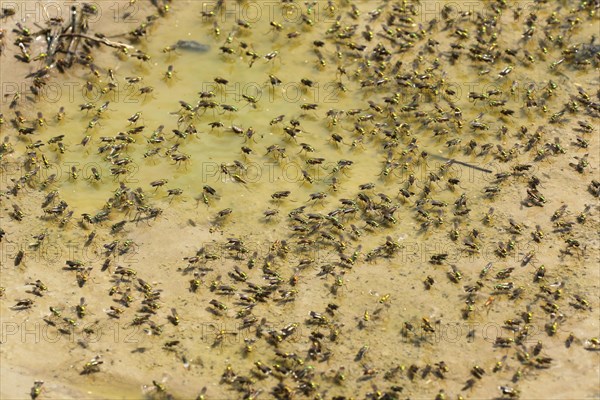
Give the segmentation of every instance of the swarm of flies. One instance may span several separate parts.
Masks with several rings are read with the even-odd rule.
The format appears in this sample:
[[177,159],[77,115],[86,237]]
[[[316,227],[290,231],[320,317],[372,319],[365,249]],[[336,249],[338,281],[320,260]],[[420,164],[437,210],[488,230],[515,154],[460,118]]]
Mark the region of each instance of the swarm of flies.
[[[569,74],[590,75],[600,64],[600,45],[581,32],[596,20],[597,2],[580,0],[566,9],[541,2],[526,10],[505,0],[485,1],[473,9],[459,9],[457,4],[443,4],[433,18],[412,2],[281,1],[270,21],[225,18],[235,5],[222,0],[198,7],[198,34],[217,49],[214,62],[223,63],[220,75],[203,77],[211,86],[175,102],[159,118],[152,104],[162,93],[148,81],[152,65],[159,65],[160,78],[174,90],[184,83],[183,52],[209,48],[191,41],[160,48],[162,55],[149,50],[176,5],[166,0],[151,0],[151,13],[127,32],[109,36],[93,31],[91,24],[102,11],[94,4],[73,5],[67,18],[50,18],[45,27],[14,21],[13,31],[0,30],[0,56],[13,41],[15,59],[30,66],[29,89],[5,96],[8,106],[0,117],[0,129],[7,132],[0,147],[0,163],[9,174],[2,195],[9,218],[1,231],[2,245],[26,238],[28,245],[14,253],[14,271],[30,276],[3,291],[29,293],[31,298],[17,295],[9,311],[28,313],[57,299],[54,274],[73,274],[64,284],[74,295],[70,307],[52,304],[44,322],[64,334],[97,332],[83,320],[111,321],[149,336],[151,351],[165,352],[160,365],[183,364],[186,372],[197,367],[187,336],[202,337],[215,392],[239,398],[347,398],[390,399],[426,395],[440,399],[473,395],[512,399],[527,395],[522,379],[544,381],[544,371],[561,365],[556,345],[598,351],[600,341],[563,334],[577,321],[597,315],[598,308],[583,283],[573,284],[573,270],[583,268],[598,221],[597,138],[600,95],[570,81]],[[150,249],[137,237],[147,230],[161,237],[161,226],[175,223],[190,196],[206,205],[193,211],[205,222],[187,217],[190,229],[207,231],[213,241],[185,254],[168,248]],[[72,70],[82,73],[86,94],[98,90],[102,98],[61,107],[54,116],[30,109],[52,78]],[[477,360],[462,360],[462,351],[436,337],[452,319],[465,324],[496,323],[500,333],[491,341],[482,341],[476,328],[461,333],[465,346],[478,345]],[[99,257],[91,261],[78,256],[62,257],[63,269],[40,270],[35,257],[51,241],[69,236]],[[213,181],[195,177],[192,184],[183,182],[204,159],[196,143],[227,143],[216,163]],[[297,169],[297,180],[252,180],[252,167],[265,163],[277,170]],[[74,188],[106,194],[101,203],[82,211],[69,197]],[[82,380],[100,377],[113,368],[97,356],[77,368]],[[261,83],[261,90],[232,97],[227,95],[250,68]],[[122,111],[109,98],[121,90],[119,83],[143,99],[134,110]],[[106,49],[136,72],[124,74],[114,67],[96,65],[95,54]],[[92,169],[74,163],[59,174],[52,168],[80,150],[97,162]],[[291,107],[279,97],[296,79],[303,98]],[[442,346],[456,355],[443,360],[412,356],[416,350],[433,354]],[[465,72],[479,83],[465,91],[450,81]],[[171,398],[164,381],[146,387],[151,396]],[[159,250],[160,256],[133,266],[127,259]],[[145,347],[117,356],[135,364]],[[61,124],[80,120],[80,132],[62,130]],[[335,109],[315,93],[336,94]],[[528,77],[533,69],[543,71],[543,81],[532,83]],[[41,380],[31,388],[31,398],[43,397]],[[12,21],[15,11],[4,7],[0,19]],[[493,380],[498,390],[482,393],[484,382]],[[209,335],[200,330],[198,321],[212,323]],[[161,164],[147,180],[145,166]],[[187,289],[169,294],[167,282]],[[276,17],[298,11],[298,20]],[[383,276],[392,287],[371,283]],[[305,62],[296,64],[293,47]]]

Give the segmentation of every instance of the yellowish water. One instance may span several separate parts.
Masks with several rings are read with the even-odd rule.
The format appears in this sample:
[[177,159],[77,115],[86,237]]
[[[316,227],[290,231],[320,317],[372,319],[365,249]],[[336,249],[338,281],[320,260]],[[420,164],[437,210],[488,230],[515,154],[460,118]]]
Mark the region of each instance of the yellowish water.
[[[105,49],[94,54],[97,76],[79,67],[56,79],[57,96],[18,106],[31,126],[40,110],[48,122],[31,136],[18,135],[11,123],[10,96],[3,97],[4,133],[15,152],[3,155],[3,191],[33,168],[25,166],[27,146],[40,139],[47,144],[36,150],[37,175],[16,194],[3,196],[2,285],[2,364],[10,368],[2,383],[8,397],[26,397],[34,378],[44,380],[44,398],[84,397],[103,398],[166,397],[152,382],[164,382],[166,392],[178,398],[194,398],[205,386],[207,398],[241,398],[259,390],[266,399],[279,381],[298,397],[375,397],[378,390],[398,397],[433,398],[442,390],[450,397],[493,398],[502,395],[497,386],[511,386],[525,398],[597,398],[598,359],[590,340],[598,335],[598,200],[587,191],[591,180],[598,179],[597,113],[586,114],[582,105],[556,125],[548,120],[583,88],[594,102],[598,86],[597,59],[575,69],[570,60],[550,69],[564,54],[546,38],[547,54],[538,45],[552,10],[562,22],[547,32],[554,36],[564,34],[566,46],[586,43],[598,27],[598,17],[546,4],[512,4],[498,16],[497,43],[489,52],[519,49],[516,57],[498,55],[495,63],[472,62],[467,50],[475,41],[476,14],[459,17],[456,8],[493,15],[490,3],[412,2],[416,12],[398,28],[413,32],[414,47],[400,53],[379,35],[384,18],[403,2],[333,2],[319,1],[309,9],[309,3],[225,2],[225,12],[212,19],[200,16],[215,4],[196,1],[175,2],[144,38],[131,44],[151,58],[146,63]],[[247,281],[262,286],[279,277],[282,281],[266,302],[257,302],[251,313],[281,340],[257,332],[260,322],[244,327],[237,316],[249,285],[231,277],[235,265],[248,276]],[[82,214],[97,215],[122,184],[132,191],[142,188],[146,205],[164,210],[158,218],[137,221],[136,202],[113,204],[107,222],[82,222]],[[145,300],[137,277],[161,291],[158,310],[148,318],[163,329],[161,335],[147,335],[151,324],[131,325]],[[40,204],[51,189],[75,212],[62,229],[59,218],[44,220]],[[199,110],[182,124],[182,101],[196,106],[200,92],[214,91],[215,109]],[[143,125],[142,133],[124,134],[132,140],[111,160],[99,147],[119,143],[101,140]],[[525,207],[527,182],[533,175],[542,180],[539,189],[547,201],[542,207]],[[79,260],[92,267],[89,280],[79,288],[75,271],[62,271],[65,260]],[[163,50],[184,38],[211,45],[207,53]],[[450,43],[462,42],[454,32],[463,28],[471,32],[459,61],[449,64]],[[312,222],[342,206],[340,199],[353,199],[359,211],[327,221]],[[395,55],[384,65],[363,59],[379,42]],[[287,217],[291,210],[302,207],[314,233],[294,233],[291,228],[308,226]],[[527,42],[520,39],[528,12],[536,13],[539,32]],[[118,19],[107,36],[119,42],[137,24]],[[107,256],[103,244],[131,239],[130,251]],[[220,378],[229,364],[236,375],[251,378],[250,384],[228,384]],[[96,374],[80,375],[85,363],[99,354],[104,361]],[[498,183],[495,174],[511,172],[518,164],[531,164],[530,169]],[[37,278],[50,289],[40,298],[25,292]],[[260,373],[257,362],[274,370],[279,365],[307,376],[294,379],[291,372]],[[48,314],[50,305],[78,322],[75,328]],[[18,312],[9,307],[23,297],[36,300],[32,309]],[[442,5],[454,6],[449,17],[458,19],[450,29],[443,29]],[[135,269],[136,276],[117,283],[116,266]],[[219,317],[206,309],[213,298],[229,306]],[[477,287],[471,311],[465,315],[466,285]],[[335,35],[352,23],[359,25],[352,39],[336,39]],[[445,165],[435,154],[493,171],[489,173],[458,164]],[[244,252],[226,250],[228,237],[242,239]],[[310,323],[309,311],[325,314],[328,322],[320,326]],[[570,165],[586,154],[589,165],[581,175]],[[163,124],[164,143],[149,144],[152,132]],[[464,192],[470,212],[462,215],[454,203]],[[420,40],[419,27],[426,28],[434,16],[441,22]],[[468,92],[486,93],[492,89],[502,92],[475,102]],[[552,232],[560,221],[574,223],[571,233]],[[181,139],[172,130],[185,131],[190,121],[198,132]],[[458,130],[449,100],[461,111],[463,127]],[[204,247],[200,262],[189,267],[185,259]],[[569,207],[565,216],[552,222],[551,216],[563,203]],[[212,284],[235,286],[232,295],[210,289]],[[385,219],[383,193],[397,209]],[[87,303],[87,314],[78,319],[76,307],[83,296]],[[63,133],[64,153],[47,141]],[[18,203],[25,216],[20,222],[8,215]],[[126,163],[123,175],[111,176],[117,159]],[[579,120],[594,125],[592,133],[577,132]],[[300,122],[294,139],[285,132],[293,119]],[[119,319],[106,316],[110,305],[124,310]],[[518,142],[514,157],[505,162],[498,146],[508,152]],[[515,247],[504,258],[497,254],[512,239]],[[524,148],[538,130],[542,132],[532,151]],[[140,23],[151,8],[145,3],[135,16]],[[323,41],[321,64],[313,51],[317,40]],[[588,203],[591,207],[584,224],[575,221]],[[505,328],[509,319],[521,320],[516,333]],[[539,243],[532,238],[536,224],[546,234]],[[431,256],[446,253],[448,258],[438,265],[430,263]],[[572,144],[578,136],[590,141],[586,150]],[[275,353],[298,353],[302,365]],[[287,198],[276,201],[270,196],[277,191],[291,191]],[[38,248],[30,246],[41,231],[48,234]],[[11,390],[5,387],[15,376],[27,377]],[[551,154],[557,136],[566,153]],[[477,365],[487,371],[481,380],[470,371]],[[509,293],[500,293],[494,285],[511,282]],[[513,339],[504,347],[494,345],[497,336]],[[580,18],[577,26],[568,32],[566,18]],[[40,191],[40,184],[54,173],[57,180]],[[390,249],[390,257],[374,257],[377,248]],[[369,43],[360,33],[367,28],[376,32]],[[13,265],[19,249],[26,251],[21,265]],[[202,282],[194,294],[189,287],[194,276]],[[171,308],[176,308],[181,322],[170,323]],[[295,332],[285,339],[281,331],[295,323]],[[312,360],[308,350],[320,342],[321,350]],[[402,111],[415,97],[419,100],[416,110]],[[383,100],[397,93],[397,104],[389,107]],[[536,281],[532,278],[543,264],[547,274]],[[515,268],[506,279],[495,275],[505,268]],[[354,360],[362,346],[370,346],[362,360]],[[61,105],[66,117],[60,122],[53,117]],[[500,188],[496,197],[483,192],[492,185]],[[217,190],[217,197],[207,193],[202,197],[205,184]],[[112,225],[127,220],[122,231],[111,232]],[[479,274],[489,261],[494,266],[486,277]],[[553,358],[547,370],[536,357]],[[579,240],[579,247],[566,248],[566,239]],[[324,311],[330,302],[340,307],[330,315]],[[371,21],[369,13],[379,8],[383,16]],[[169,181],[155,190],[149,183],[162,179]],[[535,258],[524,267],[522,260],[532,250]],[[525,107],[528,95],[539,103],[537,107]],[[517,21],[512,14],[518,5],[525,9]],[[97,232],[93,243],[84,247],[89,232]],[[58,388],[64,382],[72,382],[72,393]],[[575,338],[570,349],[563,344],[571,332]],[[310,157],[323,159],[321,166],[306,163]],[[340,31],[327,34],[340,16]],[[437,89],[418,89],[415,84],[439,85]],[[523,226],[521,234],[511,227],[509,219]],[[128,292],[133,298],[128,308],[121,300]],[[506,100],[504,107],[489,106],[492,100]],[[513,117],[498,113],[501,108],[515,110]],[[352,264],[340,262],[340,256],[356,257]],[[139,95],[141,87],[153,87],[152,94]],[[302,152],[301,142],[316,149],[311,153]],[[465,148],[473,138],[477,149],[470,153]],[[168,196],[168,189],[182,189],[182,195]],[[428,291],[422,282],[430,276],[434,283]],[[575,295],[588,300],[589,309],[576,301]],[[297,20],[298,9],[313,25]],[[533,312],[531,322],[523,321],[522,312]],[[544,344],[540,354],[532,355],[539,340]],[[480,250],[471,252],[464,241],[473,242]],[[140,83],[128,84],[127,77],[142,77]],[[265,218],[265,210],[278,210],[277,216]],[[389,136],[397,123],[396,146]],[[309,199],[316,192],[327,196],[319,201]],[[495,363],[504,359],[504,367],[493,373]],[[486,156],[480,153],[483,144],[492,145]],[[495,210],[489,223],[483,222],[491,207]],[[222,103],[236,108],[235,113],[222,110]],[[523,288],[519,298],[510,299],[516,288]],[[303,104],[316,104],[316,110],[302,110]],[[168,341],[179,341],[171,350],[163,347]],[[172,153],[190,158],[176,163]],[[365,183],[374,183],[374,189],[358,190]],[[339,171],[339,160],[353,162]],[[471,123],[486,124],[486,129],[473,129]],[[499,73],[511,65],[514,69],[504,77]],[[269,74],[282,81],[272,87]],[[117,88],[102,95],[111,81]],[[448,129],[446,134],[434,135],[434,129]],[[399,189],[414,193],[405,200]],[[255,107],[241,95],[255,97]],[[250,50],[259,56],[251,65]],[[384,174],[387,159],[394,167]],[[105,14],[115,10],[101,3]],[[426,187],[432,192],[419,202]],[[351,18],[353,5],[361,15]],[[270,147],[285,149],[283,157]],[[364,52],[350,49],[365,44]],[[283,122],[269,123],[280,114]],[[108,296],[114,284],[120,291]],[[328,264],[333,273],[321,274]],[[13,87],[3,79],[4,91]],[[79,110],[87,102],[93,110]],[[435,332],[427,332],[426,318]],[[215,84],[217,76],[229,83]],[[439,43],[426,47],[428,38]],[[226,208],[231,215],[217,217]],[[441,180],[430,182],[432,172]],[[139,112],[138,121],[127,120]]]

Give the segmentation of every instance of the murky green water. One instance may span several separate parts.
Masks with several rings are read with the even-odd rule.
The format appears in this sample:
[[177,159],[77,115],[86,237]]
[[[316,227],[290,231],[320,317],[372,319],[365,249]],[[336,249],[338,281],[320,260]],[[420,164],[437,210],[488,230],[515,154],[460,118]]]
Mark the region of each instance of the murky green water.
[[[450,397],[494,398],[502,395],[497,386],[511,386],[525,398],[562,397],[596,397],[597,356],[590,339],[598,336],[598,239],[597,200],[587,188],[598,177],[597,110],[582,104],[580,88],[596,101],[598,59],[564,55],[569,46],[587,43],[599,20],[587,10],[556,9],[559,24],[547,19],[555,9],[549,3],[514,5],[499,11],[494,29],[492,3],[394,2],[323,2],[226,2],[222,15],[202,17],[214,4],[192,1],[175,3],[134,46],[151,58],[146,62],[105,50],[94,53],[95,74],[78,67],[57,79],[55,96],[48,92],[40,103],[19,105],[25,120],[18,126],[33,126],[39,110],[48,121],[31,136],[17,135],[13,109],[3,102],[3,131],[15,152],[3,155],[3,230],[3,363],[46,382],[42,397],[78,396],[58,391],[54,384],[77,379],[74,389],[90,390],[90,398],[146,396],[192,398],[206,387],[206,398],[280,397],[433,398],[442,390]],[[65,201],[74,216],[63,224],[64,213],[51,217],[38,206],[52,189],[60,194],[45,210]],[[194,40],[210,46],[208,53],[164,49],[180,40]],[[123,34],[136,24],[116,22],[109,39],[129,43]],[[527,41],[521,37],[530,11],[537,15],[535,36]],[[100,354],[104,362],[97,373],[79,375],[86,362]],[[62,271],[65,260],[83,260],[84,283],[75,271]],[[40,298],[25,291],[38,278],[50,288]],[[14,180],[37,168],[37,173],[14,196]],[[34,298],[32,309],[15,312],[13,299]],[[478,13],[487,17],[486,32],[477,33]],[[580,175],[573,167],[587,153],[588,164]],[[25,214],[20,222],[9,215],[17,203]],[[76,305],[85,297],[88,311],[78,317]],[[563,203],[569,208],[563,217],[551,218]],[[48,234],[38,247],[30,246],[41,231]],[[159,300],[143,303],[154,289],[160,290]],[[62,309],[61,317],[48,317],[50,306]],[[576,146],[576,136],[589,141],[587,149]],[[26,251],[21,264],[13,262],[19,249]],[[565,378],[579,383],[576,390],[564,385]],[[134,269],[130,277],[118,273],[120,267]],[[286,198],[274,199],[272,194],[289,190]],[[64,107],[64,119],[54,118],[59,107]],[[575,339],[568,349],[564,343],[572,332]],[[28,327],[37,341],[21,335]],[[512,14],[520,5],[524,10],[518,19]],[[214,298],[228,309],[208,304]],[[37,139],[45,145],[28,150]],[[588,133],[578,121],[593,125]],[[591,204],[584,222],[579,215]],[[25,397],[32,382],[23,382]],[[234,372],[221,378],[229,364]],[[449,158],[475,167],[446,162]],[[150,208],[163,212],[151,218]],[[91,231],[97,236],[84,246]],[[475,365],[486,370],[479,378]],[[62,316],[78,321],[73,327]],[[532,177],[541,180],[535,191]],[[155,189],[150,183],[167,180]],[[247,316],[236,318],[249,305]]]

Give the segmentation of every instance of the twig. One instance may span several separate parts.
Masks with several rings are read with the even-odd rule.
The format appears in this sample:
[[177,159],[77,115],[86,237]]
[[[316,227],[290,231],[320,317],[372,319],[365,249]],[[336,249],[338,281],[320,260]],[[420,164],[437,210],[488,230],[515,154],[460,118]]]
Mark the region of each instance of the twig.
[[445,157],[433,154],[430,154],[432,157],[444,160],[444,161],[448,161],[451,163],[462,165],[471,168],[484,172],[488,173],[492,173],[494,171],[487,169],[474,165],[470,164],[460,161],[454,159],[450,159]]
[[[62,35],[66,34],[70,31],[71,35],[72,34],[76,33],[77,21],[77,7],[72,5],[71,10],[71,20],[69,25],[63,30]],[[67,48],[68,64],[70,67],[72,64],[72,58],[75,52],[76,51],[72,50],[75,38],[71,38]],[[78,40],[76,47],[78,46],[79,42]]]
[[59,37],[77,37],[86,39],[90,40],[107,45],[107,46],[119,49],[127,48],[128,49],[134,49],[134,46],[129,45],[122,43],[111,41],[105,38],[97,38],[81,34],[63,34]]

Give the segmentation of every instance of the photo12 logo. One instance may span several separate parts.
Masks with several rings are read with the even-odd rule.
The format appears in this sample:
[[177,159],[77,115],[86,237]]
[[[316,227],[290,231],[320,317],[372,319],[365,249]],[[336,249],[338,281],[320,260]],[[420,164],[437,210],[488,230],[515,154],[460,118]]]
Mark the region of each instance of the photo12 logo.
[[270,343],[277,344],[284,341],[294,343],[300,341],[303,336],[301,324],[297,323],[291,323],[280,326],[276,326],[272,324],[262,324],[257,327],[249,323],[240,323],[233,324],[208,322],[201,324],[198,332],[201,341],[215,347],[244,343],[247,347],[252,345],[256,340],[257,335],[263,336]]
[[122,264],[131,265],[139,262],[139,248],[137,244],[129,239],[103,245],[90,241],[93,236],[88,234],[88,240],[84,245],[78,244],[67,244],[54,241],[45,234],[36,235],[32,240],[24,241],[3,242],[0,246],[0,258],[3,268],[10,268],[35,264],[45,264],[49,266],[60,266],[65,270],[76,272],[76,280],[88,276],[94,265],[104,270],[110,265]]
[[268,82],[230,82],[229,80],[221,78],[216,78],[214,82],[203,82],[201,85],[201,93],[213,94],[219,102],[231,101],[240,102],[245,102],[250,106],[255,108],[262,103],[273,103],[277,101],[283,101],[287,103],[337,103],[342,92],[339,82],[333,81],[322,83],[312,81],[308,79],[302,79],[299,81],[281,82],[275,77],[271,76],[271,81],[276,80],[276,84],[267,86]]
[[445,0],[441,1],[431,0],[423,1],[409,1],[409,6],[414,16],[414,20],[423,23],[431,23],[435,21],[474,21],[481,16],[497,16],[503,12],[508,10],[512,13],[514,9],[521,13],[528,14],[534,11],[537,6],[535,1],[510,1],[510,8],[501,2],[489,1],[476,1],[472,0],[460,1]]
[[[30,81],[21,81],[17,82],[2,82],[0,87],[1,101],[4,106],[11,107],[14,102],[23,101],[22,93],[32,93],[35,97],[36,101],[48,103],[86,103],[79,105],[85,107],[80,110],[86,110],[86,106],[94,107],[99,112],[103,111],[99,102],[135,104],[143,102],[145,98],[147,88],[139,85],[128,84],[121,84],[117,82],[113,82],[103,83],[99,82],[95,83],[89,81],[85,83],[80,82],[60,81],[49,81],[39,88],[32,86]],[[31,91],[35,88],[35,94]]]
[[82,13],[86,15],[88,23],[94,23],[99,21],[102,15],[102,10],[111,7],[114,9],[125,6],[116,1],[104,2],[98,2],[90,1],[85,3],[79,9],[74,1],[51,1],[0,1],[0,7],[3,13],[7,17],[11,17],[18,21],[22,21],[28,24],[44,24],[53,20],[58,20],[69,21],[73,13],[77,14]]
[[83,15],[88,24],[98,23],[103,17],[109,17],[115,22],[132,24],[136,24],[143,20],[140,13],[141,9],[139,2],[133,1],[87,1],[83,3],[79,3],[74,1],[55,1],[51,0],[39,1],[11,1],[0,1],[1,15],[5,18],[11,18],[28,24],[32,24],[36,23],[40,25],[53,21],[69,21],[73,18],[78,18]]
[[257,23],[260,21],[274,21],[280,24],[306,24],[311,25],[317,22],[335,22],[335,7],[331,1],[326,3],[314,1],[296,2],[262,1],[226,2],[222,0],[208,1],[202,2],[201,14],[204,22],[218,21],[223,23],[228,22],[237,22],[241,25],[240,20],[245,27]]
[[4,344],[23,344],[52,343],[83,343],[87,346],[92,343],[140,343],[143,337],[147,336],[139,326],[132,325],[125,327],[116,322],[110,322],[98,327],[96,322],[84,323],[66,318],[54,321],[53,316],[49,316],[42,322],[11,322],[5,321],[0,324],[0,341]]

